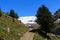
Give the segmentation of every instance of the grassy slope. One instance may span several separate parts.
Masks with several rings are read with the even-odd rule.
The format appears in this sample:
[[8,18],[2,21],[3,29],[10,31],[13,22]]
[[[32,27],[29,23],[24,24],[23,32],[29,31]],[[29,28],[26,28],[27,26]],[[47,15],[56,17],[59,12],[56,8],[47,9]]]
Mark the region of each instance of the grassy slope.
[[[21,22],[15,19],[15,22],[12,22],[13,20],[11,17],[4,13],[3,13],[2,17],[0,19],[0,36],[1,36],[6,40],[19,40],[23,33],[27,31],[28,30],[23,23],[19,23]],[[10,29],[10,34],[8,36],[6,33],[7,27],[11,28]]]
[[45,40],[45,38],[44,38],[37,33],[35,33],[33,40]]
[[[35,33],[33,40],[45,40],[47,39],[41,36],[37,33]],[[60,40],[60,38],[56,38],[58,37],[51,35],[53,34],[49,34],[49,36],[51,39],[52,40]]]
[[50,33],[48,34],[51,39],[52,40],[60,40],[60,38],[56,37],[54,34]]

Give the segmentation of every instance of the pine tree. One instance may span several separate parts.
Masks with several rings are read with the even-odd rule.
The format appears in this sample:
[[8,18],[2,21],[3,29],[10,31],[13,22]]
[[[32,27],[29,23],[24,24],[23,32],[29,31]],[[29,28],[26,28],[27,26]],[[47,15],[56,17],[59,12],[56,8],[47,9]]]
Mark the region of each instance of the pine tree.
[[14,11],[15,10],[10,10],[10,12],[9,16],[11,16],[13,18],[18,18],[17,12],[16,14]]
[[41,25],[40,28],[41,26],[41,31],[42,29],[45,33],[50,32],[51,32],[51,28],[52,29],[54,25],[53,21],[54,23],[52,16],[52,15],[48,8],[43,5],[38,9],[36,16],[37,18],[36,22],[40,25]]
[[20,17],[16,14],[18,13],[15,13],[15,17],[18,18]]
[[0,18],[2,16],[2,12],[0,8]]
[[9,16],[13,17],[14,19],[14,14],[15,14],[14,10],[10,10],[10,12]]

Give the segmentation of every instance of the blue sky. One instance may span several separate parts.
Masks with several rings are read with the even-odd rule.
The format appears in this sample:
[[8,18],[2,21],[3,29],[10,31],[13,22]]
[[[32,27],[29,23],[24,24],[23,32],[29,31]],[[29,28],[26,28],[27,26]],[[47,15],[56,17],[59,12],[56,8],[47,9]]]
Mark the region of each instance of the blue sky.
[[60,0],[0,0],[0,9],[1,7],[2,11],[7,12],[11,11],[9,10],[12,9],[16,12],[17,12],[19,16],[34,16],[36,13],[39,7],[44,4],[45,6],[49,8],[49,10],[53,13],[60,8]]

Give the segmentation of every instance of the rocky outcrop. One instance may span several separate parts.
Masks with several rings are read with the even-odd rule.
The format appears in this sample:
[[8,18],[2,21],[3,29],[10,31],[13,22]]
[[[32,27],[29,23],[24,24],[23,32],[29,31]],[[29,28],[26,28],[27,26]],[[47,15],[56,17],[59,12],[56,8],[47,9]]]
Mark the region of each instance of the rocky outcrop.
[[53,16],[53,17],[55,21],[54,20],[55,26],[56,26],[54,30],[54,34],[55,34],[60,36],[60,9],[57,11],[56,12]]

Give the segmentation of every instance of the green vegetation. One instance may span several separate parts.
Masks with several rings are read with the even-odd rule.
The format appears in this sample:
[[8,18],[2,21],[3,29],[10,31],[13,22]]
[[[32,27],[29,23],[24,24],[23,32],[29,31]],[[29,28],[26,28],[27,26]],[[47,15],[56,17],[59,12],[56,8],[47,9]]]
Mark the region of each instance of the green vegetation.
[[38,10],[36,15],[37,19],[36,21],[40,26],[41,24],[40,28],[41,26],[41,30],[43,30],[47,35],[48,32],[52,32],[51,31],[54,26],[54,23],[51,12],[49,10],[46,6],[45,8],[45,5],[42,5]]
[[[60,40],[60,36],[56,35],[52,33],[47,33],[47,35],[46,35],[39,29],[33,29],[38,32],[35,32],[35,34],[33,40]],[[33,30],[33,32],[34,32],[34,31]]]
[[48,33],[48,34],[51,39],[52,40],[60,40],[60,37],[58,37],[55,35],[51,33]]
[[[23,23],[22,24],[20,20],[19,22],[18,20],[14,18],[14,22],[13,23],[13,18],[7,15],[6,13],[2,12],[2,15],[0,19],[0,39],[1,37],[5,40],[20,40],[20,38],[24,32],[25,33],[28,29],[29,28],[26,28],[24,24]],[[8,27],[10,31],[8,34],[7,29]]]
[[[43,5],[38,9],[36,16],[37,18],[36,22],[40,25],[40,30],[37,30],[37,31],[34,36],[34,40],[60,40],[60,36],[59,38],[54,34],[52,33],[55,27],[54,20],[51,13],[48,8]],[[58,12],[57,10],[56,14]],[[60,10],[60,9],[59,8],[59,10]],[[41,31],[41,32],[40,33],[40,31]]]
[[[45,40],[47,39],[43,37],[37,33],[35,33],[33,40]],[[60,38],[58,38],[55,36],[53,36],[55,35],[50,33],[48,34],[51,40],[60,40]]]
[[44,38],[37,33],[35,33],[33,40],[45,40],[45,38]]
[[20,16],[16,15],[18,14],[13,11],[15,10],[10,10],[10,12],[9,16],[13,17],[11,18],[16,18],[16,19]]
[[0,8],[0,18],[2,15],[1,9]]

